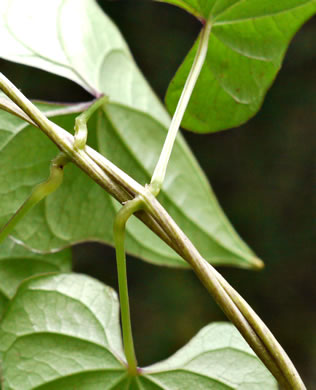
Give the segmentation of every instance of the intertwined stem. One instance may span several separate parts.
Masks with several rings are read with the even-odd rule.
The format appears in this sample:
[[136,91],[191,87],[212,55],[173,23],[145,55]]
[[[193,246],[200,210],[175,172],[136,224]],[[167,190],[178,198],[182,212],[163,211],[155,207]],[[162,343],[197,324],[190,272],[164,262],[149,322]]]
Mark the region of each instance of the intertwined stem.
[[20,108],[29,122],[34,124],[42,130],[74,163],[123,204],[127,201],[137,196],[142,198],[146,212],[137,215],[157,234],[191,265],[194,271],[222,309],[239,330],[266,366],[273,374],[284,389],[295,390],[302,390],[306,389],[294,366],[282,348],[271,333],[249,306],[218,272],[200,255],[198,251],[170,216],[153,195],[148,188],[142,186],[94,150],[86,146],[83,150],[75,150],[74,145],[74,136],[47,119],[34,105],[0,73],[0,87]]

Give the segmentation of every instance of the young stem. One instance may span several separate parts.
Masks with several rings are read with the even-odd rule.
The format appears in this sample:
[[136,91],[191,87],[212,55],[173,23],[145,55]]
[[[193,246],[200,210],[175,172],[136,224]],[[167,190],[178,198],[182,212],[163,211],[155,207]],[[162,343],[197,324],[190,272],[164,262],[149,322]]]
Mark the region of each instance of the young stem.
[[60,153],[52,162],[50,168],[50,175],[48,179],[44,182],[37,185],[33,190],[29,197],[10,219],[4,227],[0,231],[0,243],[12,232],[14,228],[17,224],[28,212],[32,208],[43,199],[56,190],[61,185],[63,178],[63,169],[69,160],[64,153]]
[[87,127],[87,123],[90,118],[95,112],[97,110],[104,104],[108,101],[108,100],[107,96],[103,96],[98,99],[86,110],[79,115],[75,120],[75,126],[74,147],[79,149],[83,149],[85,146],[87,141],[88,131]]
[[165,142],[151,180],[150,189],[154,195],[158,195],[164,180],[168,164],[175,140],[184,114],[190,99],[192,93],[206,58],[208,47],[209,38],[212,26],[210,21],[207,21],[201,31],[199,44],[195,58],[181,95],[175,112],[171,122]]
[[140,210],[143,206],[143,199],[137,197],[132,200],[127,202],[119,211],[116,216],[114,222],[114,238],[116,253],[119,290],[123,337],[124,349],[128,365],[128,370],[131,375],[137,375],[137,364],[132,333],[132,329],[130,316],[130,312],[127,277],[125,249],[124,245],[125,237],[125,229],[127,221],[135,212]]

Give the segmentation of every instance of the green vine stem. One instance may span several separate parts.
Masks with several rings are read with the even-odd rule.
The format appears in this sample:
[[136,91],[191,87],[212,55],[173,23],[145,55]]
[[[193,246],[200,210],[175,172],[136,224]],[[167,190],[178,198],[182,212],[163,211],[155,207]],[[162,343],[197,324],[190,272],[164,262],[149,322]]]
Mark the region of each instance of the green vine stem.
[[133,341],[129,301],[127,277],[126,264],[126,260],[124,244],[125,238],[125,229],[127,221],[135,212],[140,210],[143,206],[143,199],[137,197],[130,201],[129,201],[120,209],[115,218],[114,225],[114,238],[116,253],[118,278],[122,325],[124,349],[128,365],[128,370],[130,374],[137,375],[137,363]]
[[162,186],[165,176],[168,164],[175,140],[186,109],[195,85],[202,69],[207,54],[209,38],[212,26],[210,21],[207,21],[201,31],[199,44],[193,63],[182,92],[170,125],[160,156],[152,177],[150,187],[151,191],[154,195],[158,195]]
[[143,187],[99,153],[87,146],[82,150],[77,150],[73,147],[74,137],[66,131],[47,119],[4,75],[0,73],[0,87],[7,95],[24,113],[30,123],[34,122],[65,154],[97,183],[123,204],[127,201],[137,196],[141,197],[145,203],[146,212],[139,211],[135,214],[149,227],[191,265],[194,271],[222,309],[239,330],[258,356],[277,379],[283,389],[296,390],[307,390],[294,366],[282,348],[271,333],[259,318],[239,295],[199,253],[198,251],[150,191],[148,187]]
[[0,243],[12,232],[14,228],[21,219],[39,202],[50,194],[57,190],[60,185],[62,184],[64,167],[69,161],[67,157],[64,153],[60,153],[52,162],[50,166],[50,175],[48,179],[42,183],[38,184],[33,190],[29,197],[10,219],[4,227],[0,231]]

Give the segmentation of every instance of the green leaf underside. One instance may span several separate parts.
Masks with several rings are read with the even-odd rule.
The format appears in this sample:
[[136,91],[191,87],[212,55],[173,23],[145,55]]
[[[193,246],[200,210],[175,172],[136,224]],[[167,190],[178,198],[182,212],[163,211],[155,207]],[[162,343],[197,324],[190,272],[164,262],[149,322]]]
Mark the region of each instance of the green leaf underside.
[[123,38],[114,24],[102,11],[94,0],[56,0],[49,2],[43,2],[36,0],[1,0],[0,5],[0,30],[1,38],[0,57],[13,61],[40,68],[70,79],[79,84],[93,95],[105,94],[109,96],[112,102],[117,102],[147,113],[164,124],[169,125],[169,116],[139,71]]
[[58,272],[67,272],[71,270],[71,249],[64,250],[55,254],[48,254],[44,255],[35,253],[16,243],[10,239],[6,239],[0,246],[0,317],[2,316],[4,308],[7,303],[14,295],[20,283],[25,279],[38,274]]
[[[199,18],[211,20],[212,28],[207,57],[196,85],[182,123],[184,128],[197,132],[213,132],[238,126],[252,117],[259,109],[266,93],[276,76],[281,66],[287,48],[292,37],[305,21],[316,12],[316,0],[267,0],[263,1],[243,0],[167,0],[166,2],[180,6]],[[199,38],[178,70],[167,91],[166,102],[169,112],[174,112],[195,55]]]
[[[44,252],[55,251],[78,242],[89,241],[96,241],[113,244],[112,228],[115,213],[120,205],[75,166],[70,165],[65,168],[63,185],[39,204],[16,226],[13,236],[32,248]],[[179,137],[176,143],[171,159],[167,177],[160,198],[162,203],[196,245],[204,257],[214,264],[231,264],[249,268],[255,256],[238,237],[222,212],[209,186],[183,140]],[[143,184],[148,183],[166,133],[166,128],[147,114],[116,104],[109,104],[91,119],[88,143]],[[0,190],[1,194],[0,213],[0,224],[4,224],[29,195],[33,186],[42,181],[48,176],[49,161],[57,154],[57,148],[37,129],[5,112],[0,112]],[[128,252],[151,262],[169,266],[185,266],[184,262],[175,253],[136,218],[132,218],[127,227],[126,247]],[[76,114],[67,113],[67,108],[41,104],[40,108],[49,115],[58,115],[58,110],[65,115],[51,117],[61,126],[71,131]],[[77,107],[69,107],[68,111],[75,111]],[[32,148],[25,148],[26,144],[32,144]],[[128,142],[133,137],[133,143]]]
[[119,325],[119,307],[116,293],[110,288],[87,276],[70,274],[65,275],[35,277],[24,282],[9,305],[2,322],[0,332],[0,344],[2,359],[3,390],[60,389],[78,388],[87,390],[102,389],[141,389],[149,390],[154,389],[175,390],[180,388],[186,390],[197,388],[220,390],[224,389],[253,390],[277,389],[277,385],[272,377],[232,325],[225,323],[216,323],[205,327],[182,349],[165,361],[140,370],[140,375],[136,378],[131,378],[127,373],[122,349]]

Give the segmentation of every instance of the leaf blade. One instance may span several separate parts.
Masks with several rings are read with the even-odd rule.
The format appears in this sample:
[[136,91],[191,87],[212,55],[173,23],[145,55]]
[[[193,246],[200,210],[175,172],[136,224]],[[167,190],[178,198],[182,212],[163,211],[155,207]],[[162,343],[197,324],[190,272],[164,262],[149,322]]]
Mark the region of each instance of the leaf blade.
[[242,338],[237,330],[231,324],[225,323],[214,323],[205,327],[186,345],[172,356],[166,360],[144,369],[145,377],[164,388],[172,390],[177,388],[180,384],[182,389],[187,390],[198,384],[203,388],[212,388],[221,390],[242,388],[243,389],[278,389],[276,381],[257,358],[254,353]]
[[[19,388],[32,389],[54,381],[60,378],[91,371],[103,370],[109,374],[106,379],[110,382],[125,373],[125,368],[122,364],[123,355],[118,316],[118,302],[117,297],[113,290],[86,276],[70,274],[35,277],[23,283],[19,289],[17,294],[10,304],[1,325],[1,349],[3,353],[4,389]],[[20,366],[15,366],[18,361]]]
[[[63,186],[33,209],[15,229],[14,236],[34,249],[46,252],[58,250],[78,242],[89,241],[97,241],[113,244],[112,227],[118,204],[78,169],[74,166],[66,166]],[[245,267],[255,265],[256,259],[254,254],[239,238],[222,212],[212,191],[183,140],[179,137],[176,143],[174,152],[170,162],[169,175],[163,187],[160,200],[197,246],[205,257],[215,264],[235,264]],[[128,121],[124,123],[123,118],[126,114],[126,108],[110,103],[106,119],[101,112],[101,122],[92,122],[98,132],[90,131],[90,144],[144,184],[148,181],[165,136],[166,129],[151,117],[129,109]],[[7,179],[1,181],[2,202],[0,208],[0,222],[4,223],[30,193],[32,186],[45,179],[49,163],[58,150],[36,129],[28,126],[16,133],[9,143],[5,145],[0,156],[0,163],[3,168],[1,175]],[[172,266],[185,266],[184,262],[169,248],[135,218],[128,224],[127,251],[157,264]],[[58,124],[69,128],[73,122],[75,113],[58,116],[58,109],[48,105],[46,110],[55,114]],[[30,152],[23,146],[31,140],[36,165],[29,167]],[[131,135],[134,140],[130,157],[125,148]],[[12,171],[16,172],[14,177],[21,182],[16,185],[9,175]],[[18,122],[14,121],[13,129],[19,129]],[[61,113],[72,111],[61,107]],[[106,122],[111,115],[111,126]],[[11,155],[20,156],[12,161]],[[120,123],[119,129],[112,123]],[[145,139],[147,147],[142,143]],[[2,114],[6,119],[8,114]],[[95,204],[100,205],[96,210]]]

